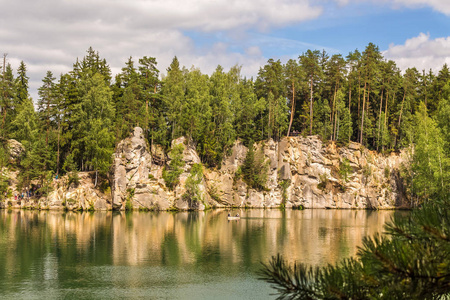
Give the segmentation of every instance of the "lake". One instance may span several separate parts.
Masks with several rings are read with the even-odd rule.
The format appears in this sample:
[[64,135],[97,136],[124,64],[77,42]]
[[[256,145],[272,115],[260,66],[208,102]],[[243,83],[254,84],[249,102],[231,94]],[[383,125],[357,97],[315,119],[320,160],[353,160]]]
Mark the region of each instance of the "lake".
[[99,212],[85,213],[48,211],[0,210],[0,299],[115,299],[275,299],[274,291],[268,283],[258,280],[258,272],[261,268],[261,261],[267,262],[270,257],[279,253],[292,262],[297,261],[317,265],[337,262],[356,253],[364,237],[383,231],[383,224],[395,214],[405,212],[348,210],[232,210],[232,214],[240,213],[242,217],[240,221],[227,221],[227,210],[212,210],[204,212]]

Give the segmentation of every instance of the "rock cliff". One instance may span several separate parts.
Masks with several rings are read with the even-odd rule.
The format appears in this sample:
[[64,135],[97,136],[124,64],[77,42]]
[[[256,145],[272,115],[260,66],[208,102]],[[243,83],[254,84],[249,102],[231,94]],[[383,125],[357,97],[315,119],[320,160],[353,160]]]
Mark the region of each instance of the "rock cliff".
[[[351,143],[346,147],[338,147],[333,143],[324,143],[316,136],[283,138],[279,143],[272,140],[260,142],[254,145],[254,153],[258,153],[264,162],[264,174],[264,187],[259,189],[252,188],[243,180],[242,171],[243,164],[249,149],[237,140],[219,168],[208,169],[201,166],[201,161],[193,143],[182,137],[172,141],[172,149],[179,148],[178,159],[173,151],[165,153],[161,146],[154,145],[150,148],[141,128],[135,128],[131,135],[119,143],[114,154],[110,175],[111,191],[107,188],[102,192],[93,183],[93,174],[88,172],[79,172],[79,185],[69,184],[67,176],[52,181],[52,190],[47,198],[35,196],[20,198],[22,191],[17,191],[17,181],[18,171],[2,170],[2,174],[9,178],[10,192],[7,198],[0,202],[0,207],[81,210],[139,209],[150,210],[203,210],[210,207],[228,207],[273,208],[279,207],[388,209],[408,206],[400,172],[400,166],[408,161],[405,153],[384,155],[368,150],[357,143]],[[24,150],[20,143],[13,141],[10,144],[10,159],[19,159]],[[179,160],[176,174],[173,185],[169,187],[164,178],[164,172],[176,172],[170,167],[175,159]],[[13,196],[19,195],[18,200]]]
[[268,167],[266,185],[264,189],[258,190],[251,188],[237,175],[249,150],[238,140],[234,145],[229,156],[225,158],[219,169],[203,169],[203,176],[195,186],[198,196],[194,201],[187,196],[187,180],[192,176],[192,166],[201,163],[194,145],[184,138],[180,138],[172,142],[172,148],[179,143],[183,145],[182,161],[183,165],[178,183],[172,190],[167,187],[163,178],[164,166],[169,165],[172,158],[156,145],[151,150],[142,134],[142,129],[136,128],[133,134],[118,145],[111,173],[113,209],[129,208],[162,210],[171,209],[204,209],[208,207],[226,207],[273,208],[282,206],[289,207],[320,208],[378,208],[387,209],[407,206],[405,192],[399,173],[400,166],[405,160],[404,154],[393,154],[385,156],[366,149],[358,143],[350,143],[348,147],[338,147],[333,143],[324,144],[317,136],[284,138],[278,142],[271,140],[258,143],[254,146],[256,151],[262,151]]
[[[19,171],[9,172],[10,191],[9,196],[0,203],[0,208],[15,208],[38,209],[63,210],[111,210],[111,197],[108,192],[101,192],[99,188],[94,186],[94,179],[95,174],[92,172],[79,172],[79,184],[69,184],[67,176],[57,179],[53,179],[50,185],[48,196],[43,196],[36,193],[28,194],[26,190],[19,190],[17,185],[18,181],[17,178]],[[39,186],[39,181],[33,181],[32,186]]]

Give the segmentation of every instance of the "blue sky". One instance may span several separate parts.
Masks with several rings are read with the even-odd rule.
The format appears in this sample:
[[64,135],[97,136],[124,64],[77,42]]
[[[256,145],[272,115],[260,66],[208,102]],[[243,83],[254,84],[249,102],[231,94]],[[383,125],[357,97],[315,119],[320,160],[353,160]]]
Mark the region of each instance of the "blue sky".
[[450,34],[450,17],[442,12],[436,11],[428,6],[417,8],[400,7],[392,8],[385,4],[384,5],[369,3],[354,3],[343,6],[334,3],[324,7],[323,14],[318,18],[278,28],[274,28],[267,31],[249,30],[244,40],[234,40],[223,31],[217,32],[185,31],[186,35],[195,40],[197,45],[206,48],[216,43],[225,41],[231,45],[230,50],[243,53],[247,47],[256,46],[260,48],[263,55],[269,58],[297,58],[299,54],[309,49],[324,49],[331,54],[339,53],[345,55],[356,49],[363,51],[370,41],[379,46],[380,50],[387,50],[391,44],[399,45],[404,44],[406,40],[417,36],[421,33],[429,34],[430,39],[446,37]]
[[330,54],[340,53],[345,56],[356,48],[362,51],[369,42],[378,45],[386,58],[395,60],[401,69],[415,66],[419,69],[431,69],[438,71],[444,63],[450,63],[450,0],[217,0],[213,1],[207,0],[83,0],[71,1],[49,0],[22,0],[18,1],[0,0],[3,13],[0,23],[0,46],[2,53],[8,53],[8,62],[16,69],[21,59],[27,64],[32,98],[37,99],[37,91],[47,70],[51,71],[57,76],[70,70],[77,57],[82,58],[90,45],[99,52],[101,57],[106,59],[115,74],[119,72],[130,55],[136,60],[145,55],[155,57],[163,74],[175,55],[188,68],[194,66],[209,74],[220,64],[226,69],[237,64],[242,66],[242,75],[254,76],[269,58],[281,59],[284,63],[288,58],[295,58],[308,49],[324,49]]

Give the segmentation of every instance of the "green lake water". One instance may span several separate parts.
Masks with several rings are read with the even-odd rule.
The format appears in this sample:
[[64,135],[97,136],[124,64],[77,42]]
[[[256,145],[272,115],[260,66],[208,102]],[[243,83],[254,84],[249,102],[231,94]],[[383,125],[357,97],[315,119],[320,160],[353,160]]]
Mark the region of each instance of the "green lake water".
[[242,217],[240,221],[227,221],[228,210],[214,210],[203,212],[136,212],[132,213],[106,212],[83,213],[42,211],[0,210],[0,299],[275,299],[271,285],[257,279],[261,263],[279,252],[292,262],[297,261],[318,265],[337,262],[356,253],[363,237],[383,231],[383,224],[397,212],[388,211],[323,210],[233,210],[232,214],[240,213]]

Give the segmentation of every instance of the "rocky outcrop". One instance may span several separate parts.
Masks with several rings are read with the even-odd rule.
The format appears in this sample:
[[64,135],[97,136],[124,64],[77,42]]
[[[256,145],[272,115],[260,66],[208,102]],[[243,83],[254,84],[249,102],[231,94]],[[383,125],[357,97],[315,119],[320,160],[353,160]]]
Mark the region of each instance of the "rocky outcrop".
[[[39,180],[33,180],[28,188],[19,189],[19,179],[20,167],[18,163],[25,153],[25,149],[21,143],[10,138],[7,142],[11,168],[4,167],[1,171],[2,180],[6,180],[8,184],[7,191],[0,198],[0,208],[16,208],[39,209],[66,210],[111,210],[111,197],[109,188],[102,192],[99,187],[94,186],[94,178],[95,174],[92,172],[78,172],[79,179],[77,184],[73,183],[69,184],[68,175],[53,179],[48,184],[48,188],[43,191]],[[45,193],[49,196],[41,196]]]
[[167,187],[163,178],[164,166],[170,164],[171,159],[170,154],[166,155],[161,147],[153,144],[151,152],[147,143],[142,134],[142,128],[135,128],[133,134],[128,138],[118,144],[114,157],[114,162],[111,170],[112,196],[113,209],[117,209],[121,210],[128,209],[164,210],[171,209],[192,210],[190,209],[203,210],[208,206],[210,200],[204,179],[197,187],[202,201],[193,201],[183,196],[186,192],[186,182],[189,178],[191,169],[194,164],[201,164],[200,159],[193,145],[187,141],[184,137],[172,141],[172,148],[179,144],[183,145],[183,152],[182,156],[183,166],[182,172],[179,176],[179,182],[172,190]]
[[[119,143],[114,154],[114,160],[111,172],[112,200],[113,209],[125,209],[128,205],[128,208],[165,210],[169,208],[172,201],[162,178],[162,165],[152,164],[152,158],[148,144],[143,135],[142,129],[137,127],[130,136]],[[155,154],[162,156],[158,158],[155,162],[164,162],[164,154],[159,147],[154,147]]]
[[255,208],[292,207],[319,208],[391,208],[406,206],[404,189],[399,174],[399,169],[404,159],[403,154],[393,154],[385,156],[366,149],[358,143],[351,143],[346,147],[338,147],[333,143],[324,144],[317,136],[284,138],[278,142],[271,140],[255,144],[255,151],[262,151],[268,166],[266,188],[261,190],[250,188],[238,174],[249,149],[237,140],[219,169],[203,169],[203,177],[196,187],[199,197],[194,202],[189,199],[186,185],[194,164],[202,164],[193,144],[182,137],[172,142],[172,148],[176,145],[182,144],[184,148],[182,157],[183,169],[177,185],[171,191],[166,185],[162,175],[165,165],[170,165],[171,155],[165,155],[163,149],[155,145],[150,152],[141,131],[138,127],[131,136],[119,144],[115,156],[115,162],[112,170],[113,194],[113,204],[115,209],[124,209],[128,205],[134,208],[161,209],[204,209],[208,207],[251,207]]
[[13,139],[9,139],[7,142],[7,146],[9,150],[9,154],[10,158],[12,164],[15,164],[22,156],[25,152],[25,149],[21,143]]
[[47,198],[41,198],[38,203],[41,207],[53,210],[65,209],[66,210],[111,210],[111,197],[109,189],[103,192],[97,187],[94,184],[94,172],[81,172],[78,174],[79,178],[79,183],[75,185],[73,184],[68,184],[66,176],[59,180],[55,180],[53,184],[54,189]]
[[[45,198],[34,197],[15,200],[14,195],[23,192],[17,190],[17,171],[8,173],[12,193],[0,206],[78,210],[134,209],[155,210],[179,209],[184,210],[203,210],[210,207],[238,207],[261,208],[292,207],[317,208],[354,208],[387,209],[407,206],[405,192],[399,170],[402,164],[407,161],[404,153],[397,154],[393,153],[387,156],[368,150],[358,143],[351,143],[346,147],[337,147],[335,143],[323,143],[318,136],[283,138],[279,143],[272,140],[260,142],[254,145],[254,152],[259,154],[265,162],[267,179],[264,188],[258,190],[247,185],[242,176],[242,166],[249,150],[240,141],[236,141],[219,168],[209,169],[202,167],[195,145],[184,137],[172,141],[171,149],[182,147],[181,157],[176,158],[172,152],[166,153],[161,146],[155,145],[149,146],[141,128],[135,128],[131,135],[119,143],[114,154],[110,175],[111,191],[102,191],[93,185],[93,174],[80,172],[80,184],[76,187],[67,183],[67,176],[53,181],[51,194]],[[169,188],[163,176],[165,168],[171,173],[170,164],[175,159],[181,160],[178,175],[173,186]],[[14,142],[10,156],[19,159],[23,149]]]
[[[102,192],[99,188],[94,186],[94,178],[95,174],[92,172],[78,172],[79,179],[78,184],[69,184],[67,175],[57,179],[53,179],[49,186],[48,196],[43,196],[36,192],[28,193],[28,189],[19,190],[17,186],[17,181],[18,171],[9,173],[10,177],[10,191],[9,196],[2,203],[2,208],[16,208],[39,209],[62,210],[111,210],[111,198],[109,190]],[[39,185],[39,181],[32,181],[32,187],[37,188]]]
[[232,150],[232,155],[225,160],[220,170],[210,172],[206,174],[208,186],[212,186],[216,197],[223,200],[223,205],[231,205],[243,207],[277,207],[281,206],[290,207],[321,208],[382,208],[386,209],[407,206],[405,192],[399,173],[399,168],[404,160],[404,154],[393,154],[386,156],[368,150],[357,143],[350,143],[348,147],[337,147],[333,142],[326,145],[316,136],[283,138],[280,142],[268,141],[259,143],[255,148],[263,148],[263,152],[269,163],[268,178],[265,191],[260,191],[250,188],[241,180],[233,181],[237,166],[242,163],[247,149],[241,144],[236,142]]

